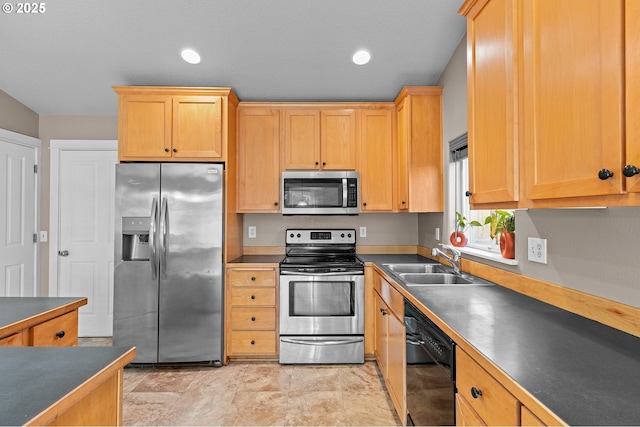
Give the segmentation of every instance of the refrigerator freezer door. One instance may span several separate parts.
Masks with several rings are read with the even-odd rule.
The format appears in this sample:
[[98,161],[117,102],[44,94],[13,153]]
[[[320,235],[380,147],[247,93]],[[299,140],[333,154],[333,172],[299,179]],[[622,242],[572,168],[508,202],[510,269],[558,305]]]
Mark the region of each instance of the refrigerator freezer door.
[[157,202],[160,196],[160,164],[120,164],[116,166],[115,210],[116,214],[114,244],[115,248],[114,267],[114,301],[113,346],[135,346],[138,353],[133,363],[157,363],[158,326],[158,279],[151,276],[159,269],[158,258],[151,247],[146,251],[148,259],[137,257],[130,257],[130,247],[144,245],[152,245],[158,236],[153,233],[158,217]]
[[222,262],[223,222],[223,167],[217,164],[194,164],[166,163],[161,166],[162,171],[161,190],[161,217],[158,236],[160,252],[159,339],[158,362],[163,363],[209,361],[222,360],[223,346],[223,266]]

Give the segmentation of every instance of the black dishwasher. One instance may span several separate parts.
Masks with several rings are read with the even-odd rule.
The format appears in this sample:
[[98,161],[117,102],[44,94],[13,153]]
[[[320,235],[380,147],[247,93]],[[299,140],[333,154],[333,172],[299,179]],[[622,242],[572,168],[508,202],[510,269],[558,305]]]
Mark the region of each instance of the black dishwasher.
[[406,352],[406,378],[407,424],[417,426],[455,425],[455,376],[454,349],[455,343],[438,327],[410,303],[405,300]]

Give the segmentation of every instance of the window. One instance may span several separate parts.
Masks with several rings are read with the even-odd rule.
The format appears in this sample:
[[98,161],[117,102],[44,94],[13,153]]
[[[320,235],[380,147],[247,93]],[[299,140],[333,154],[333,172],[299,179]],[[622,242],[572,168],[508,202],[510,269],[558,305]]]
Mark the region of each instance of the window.
[[[491,214],[491,210],[471,210],[469,203],[469,199],[466,195],[469,181],[469,168],[467,142],[467,133],[449,142],[451,168],[453,172],[449,175],[453,181],[452,189],[453,209],[453,214],[448,219],[451,232],[455,229],[454,225],[455,213],[457,211],[461,213],[469,222],[474,220],[484,224],[486,218]],[[470,227],[465,231],[465,235],[468,239],[467,247],[500,254],[499,246],[495,239],[491,239],[490,234],[490,229],[488,225],[484,225],[481,227]]]

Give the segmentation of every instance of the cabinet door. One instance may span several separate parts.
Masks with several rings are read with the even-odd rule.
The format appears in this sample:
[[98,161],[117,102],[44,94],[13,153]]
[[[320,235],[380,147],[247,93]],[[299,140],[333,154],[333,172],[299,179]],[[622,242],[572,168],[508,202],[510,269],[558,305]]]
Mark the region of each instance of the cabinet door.
[[360,125],[359,158],[359,164],[361,191],[361,209],[366,212],[379,211],[393,211],[393,186],[394,182],[393,171],[393,110],[361,110],[359,120]]
[[134,160],[148,158],[171,158],[171,140],[172,134],[171,129],[172,105],[170,96],[154,95],[128,95],[120,97],[119,114],[119,160]]
[[[640,3],[636,0],[627,0],[625,3],[625,37],[626,94],[626,165],[632,165],[640,169],[640,24]],[[629,192],[640,192],[640,173],[632,177],[626,178],[626,187]]]
[[471,407],[467,401],[459,394],[456,394],[455,400],[456,400],[455,410],[456,412],[456,426],[464,427],[471,426],[485,426],[487,425],[480,417]]
[[280,152],[280,118],[278,110],[270,109],[241,108],[238,113],[239,124],[238,129],[238,179],[237,206],[238,212],[279,212]]
[[349,109],[321,111],[321,124],[320,128],[321,142],[321,168],[328,170],[356,170],[356,115],[355,110]]
[[406,340],[404,323],[401,319],[405,318],[403,312],[401,313],[390,313],[386,316],[388,320],[388,388],[398,414],[401,419],[406,419]]
[[317,110],[293,109],[284,111],[284,132],[283,157],[283,169],[292,170],[319,169],[320,165],[320,112]]
[[172,153],[174,158],[202,158],[219,159],[223,157],[222,131],[222,96],[174,96],[173,101],[173,138]]
[[468,15],[468,35],[467,42],[470,62],[468,66],[469,142],[469,189],[472,194],[470,203],[514,202],[519,200],[518,160],[517,101],[517,79],[518,65],[516,52],[519,48],[517,44],[516,13],[518,2],[507,0],[491,0],[475,15]]
[[384,379],[388,379],[388,357],[387,353],[388,349],[388,343],[387,339],[388,331],[388,309],[378,294],[374,292],[375,324],[375,343],[374,352],[378,366]]
[[[530,200],[615,194],[622,192],[623,104],[623,0],[566,0],[560,1],[532,0],[523,3],[523,60],[524,112],[523,116],[526,171],[526,197]],[[606,169],[614,173],[609,179],[601,180],[598,176],[601,169]]]
[[410,113],[410,101],[406,98],[398,105],[397,110],[398,136],[397,143],[397,185],[396,189],[397,193],[397,205],[396,207],[398,211],[407,211],[409,208],[409,186],[408,181],[409,167],[408,160]]

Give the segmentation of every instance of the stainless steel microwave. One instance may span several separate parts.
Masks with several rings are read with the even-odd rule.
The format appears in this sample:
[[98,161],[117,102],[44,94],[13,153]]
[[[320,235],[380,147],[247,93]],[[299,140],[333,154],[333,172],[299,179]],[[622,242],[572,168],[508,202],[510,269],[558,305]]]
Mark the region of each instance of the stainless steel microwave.
[[308,215],[357,215],[360,211],[360,192],[359,173],[352,171],[284,171],[282,175],[281,189],[282,193],[282,214],[289,215],[299,214]]

